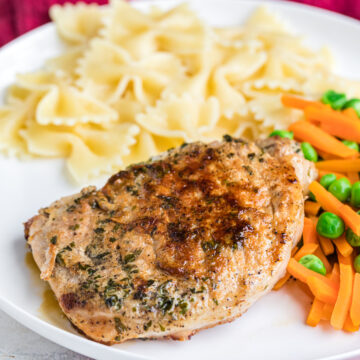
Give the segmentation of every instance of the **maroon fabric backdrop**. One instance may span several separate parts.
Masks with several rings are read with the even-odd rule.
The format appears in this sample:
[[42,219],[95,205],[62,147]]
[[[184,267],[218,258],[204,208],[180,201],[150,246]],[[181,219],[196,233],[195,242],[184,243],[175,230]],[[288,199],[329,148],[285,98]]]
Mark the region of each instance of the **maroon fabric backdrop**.
[[[48,12],[48,8],[52,5],[56,3],[62,4],[66,2],[76,3],[79,0],[0,0],[0,47],[12,39],[36,27],[49,21]],[[348,15],[360,19],[360,0],[289,0],[297,2],[320,7]],[[86,3],[95,2],[102,4],[107,3],[107,0],[81,0]]]

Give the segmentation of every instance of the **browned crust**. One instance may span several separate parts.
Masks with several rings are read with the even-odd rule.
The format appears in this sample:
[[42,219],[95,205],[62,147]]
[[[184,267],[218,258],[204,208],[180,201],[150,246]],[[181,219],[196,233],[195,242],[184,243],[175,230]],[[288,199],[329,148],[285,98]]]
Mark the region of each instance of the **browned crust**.
[[28,220],[29,221],[24,222],[24,235],[26,240],[28,240],[29,236],[30,229],[34,221],[37,216],[38,215],[34,216]]

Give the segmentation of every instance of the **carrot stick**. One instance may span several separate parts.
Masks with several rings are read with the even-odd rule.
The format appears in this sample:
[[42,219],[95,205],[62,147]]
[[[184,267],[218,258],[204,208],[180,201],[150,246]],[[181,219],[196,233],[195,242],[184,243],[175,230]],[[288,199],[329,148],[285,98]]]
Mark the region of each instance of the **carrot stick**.
[[320,178],[325,175],[328,174],[333,174],[335,175],[337,179],[344,178],[344,177],[346,178],[348,177],[344,174],[331,171],[323,170],[318,170],[318,178]]
[[[329,279],[333,281],[338,284],[339,284],[340,280],[340,275],[339,264],[337,263],[335,263],[332,270],[331,274],[327,274],[328,277],[329,275]],[[323,311],[322,320],[325,320],[330,321],[332,312],[335,304],[333,304],[325,303],[324,306]]]
[[328,154],[328,153],[318,149],[316,149],[317,152],[320,157],[325,160],[328,160],[341,159],[340,157],[332,154]]
[[360,236],[360,215],[355,212],[351,207],[347,205],[343,205],[340,210],[342,215],[341,216],[348,227],[349,227],[353,230],[356,235]]
[[352,269],[350,265],[345,265],[340,263],[340,285],[338,295],[331,318],[330,322],[332,326],[336,329],[342,329],[344,325],[350,307],[353,283],[353,273]]
[[331,172],[345,173],[352,172],[360,172],[360,159],[340,159],[338,160],[330,160],[320,161],[315,164],[318,170],[323,170]]
[[290,95],[285,94],[281,97],[281,101],[284,106],[301,110],[303,110],[307,107],[312,106],[316,107],[317,106],[321,107],[325,106],[322,103],[314,101],[304,99]]
[[355,273],[353,287],[353,293],[352,300],[350,308],[350,315],[352,322],[355,326],[359,326],[360,324],[360,273]]
[[320,279],[331,286],[334,286],[334,281],[318,273],[308,269],[293,258],[291,258],[289,262],[287,267],[287,271],[295,278],[305,283],[307,283],[307,279],[312,276],[316,277]]
[[343,204],[335,197],[329,192],[319,183],[315,181],[309,185],[309,190],[315,195],[316,199],[326,211],[328,211],[340,216],[339,208],[340,210],[340,208]]
[[334,263],[334,265],[332,271],[330,275],[330,279],[335,282],[338,283],[340,282],[340,272],[339,263]]
[[299,140],[308,142],[315,147],[327,153],[336,155],[342,158],[348,158],[358,156],[358,152],[355,150],[348,147],[334,137],[330,135],[323,130],[314,125],[307,121],[303,120],[298,120],[300,121],[295,122],[290,125],[289,130],[294,132],[295,138]]
[[333,110],[329,108],[322,108],[311,106],[304,108],[304,113],[307,119],[311,121],[315,121],[320,122],[322,129],[329,134],[345,139],[360,142],[360,124],[359,119],[355,120],[350,117],[345,115],[338,111]]
[[343,219],[347,226],[348,226],[353,230],[356,235],[360,236],[360,215],[355,212],[352,208],[347,205],[345,205],[329,192],[321,185],[315,181],[309,185],[309,189],[315,196],[317,201],[321,204],[322,208],[339,216]]
[[358,181],[359,181],[359,173],[357,172],[348,172],[347,175],[348,178],[352,184]]
[[359,120],[359,116],[358,118],[356,111],[352,108],[348,108],[344,110],[343,109],[342,114],[354,120]]
[[313,221],[310,219],[304,216],[303,240],[304,244],[313,243],[317,244],[318,243],[316,229]]
[[334,304],[332,304],[326,303],[325,305],[324,303],[323,311],[321,319],[324,320],[330,321],[334,306]]
[[318,299],[316,298],[315,297],[309,313],[306,321],[307,325],[314,327],[317,326],[321,319],[323,312],[324,303]]
[[318,244],[312,243],[304,243],[304,244],[296,254],[294,257],[295,260],[298,261],[304,256],[306,255],[313,254],[318,248]]
[[[335,124],[337,125],[326,123],[320,123],[320,128],[327,133],[331,135],[342,139],[346,139],[358,142],[359,140],[359,136],[358,129],[354,130],[355,134],[351,135],[351,129],[341,127],[341,124]],[[359,122],[359,119],[356,121]]]
[[318,239],[322,250],[323,252],[326,256],[331,254],[334,253],[334,248],[333,244],[330,239],[327,238],[322,236],[318,235]]
[[351,255],[346,257],[342,255],[339,251],[337,251],[339,266],[340,264],[347,265],[348,265],[352,267],[353,265],[353,259]]
[[325,303],[335,304],[335,303],[337,299],[339,289],[339,285],[334,286],[330,286],[328,283],[324,283],[323,281],[318,278],[314,277],[310,277],[307,279],[307,283],[310,289],[316,298],[320,300]]
[[323,263],[326,269],[327,273],[331,271],[332,269],[332,267],[327,258],[322,251],[320,247],[319,248],[318,247],[314,253]]
[[[287,272],[286,272],[285,276],[284,276],[280,279],[278,281],[274,286],[273,289],[274,290],[276,291],[283,287],[287,281],[288,281],[291,276],[291,274]],[[299,246],[295,246],[292,251],[291,254],[291,256],[294,256],[297,252],[299,248],[297,247]]]
[[344,234],[338,238],[334,239],[333,240],[334,243],[336,247],[341,254],[342,256],[347,257],[353,252],[353,248],[347,241],[345,237],[345,234]]
[[343,330],[347,331],[348,332],[355,332],[359,330],[359,325],[355,325],[352,321],[351,317],[348,315],[346,318],[343,328]]
[[321,205],[317,202],[309,201],[305,201],[304,207],[305,209],[305,214],[307,215],[316,216],[318,213],[321,207]]

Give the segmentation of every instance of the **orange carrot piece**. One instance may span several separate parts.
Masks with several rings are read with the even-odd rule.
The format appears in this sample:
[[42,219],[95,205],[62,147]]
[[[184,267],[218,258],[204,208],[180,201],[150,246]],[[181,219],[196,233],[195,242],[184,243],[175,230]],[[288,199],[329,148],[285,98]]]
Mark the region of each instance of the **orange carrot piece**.
[[328,154],[328,153],[318,149],[316,149],[317,152],[320,157],[324,160],[330,160],[341,159],[340,157],[333,154]]
[[356,111],[352,108],[348,108],[342,111],[343,116],[344,115],[347,116],[352,119],[357,121],[359,120],[359,116],[358,118]]
[[330,321],[334,306],[334,304],[332,304],[326,303],[325,305],[324,303],[323,311],[321,319],[323,320]]
[[346,318],[343,328],[344,331],[351,332],[355,332],[359,330],[359,325],[355,325],[352,321],[351,317],[348,315]]
[[346,178],[348,177],[344,174],[336,172],[324,170],[318,170],[318,178],[321,179],[321,177],[327,174],[333,174],[335,175],[337,179],[344,178],[344,177]]
[[332,271],[330,275],[330,279],[337,283],[341,282],[340,281],[340,272],[339,263],[334,263],[334,265]]
[[360,215],[355,212],[351,207],[347,205],[343,205],[340,210],[341,214],[340,216],[342,217],[347,226],[351,228],[356,235],[360,236]]
[[291,95],[285,94],[281,97],[281,101],[284,106],[301,110],[303,110],[307,107],[312,106],[317,107],[321,107],[325,106],[322,103],[315,101],[308,100],[293,96]]
[[280,279],[278,281],[274,286],[273,289],[274,290],[276,291],[282,288],[290,278],[291,276],[291,274],[287,272],[286,272],[285,276],[284,276]]
[[314,243],[304,243],[304,244],[299,250],[294,257],[295,260],[298,261],[304,256],[307,255],[312,254],[317,250],[319,245]]
[[[340,275],[339,264],[335,262],[331,273],[326,276],[330,278],[329,279],[339,284],[340,280]],[[325,303],[323,309],[322,320],[325,320],[330,321],[333,310],[335,304],[333,304]]]
[[[287,272],[286,272],[285,276],[284,276],[280,279],[278,281],[274,286],[273,289],[274,290],[276,291],[283,287],[287,281],[288,281],[291,276],[291,274]],[[297,252],[299,248],[297,247],[299,246],[295,246],[292,251],[291,254],[291,256],[294,256]]]
[[304,113],[307,119],[311,121],[315,121],[320,123],[323,130],[329,134],[333,135],[340,138],[360,142],[360,124],[359,119],[354,120],[350,117],[345,115],[341,112],[328,108],[322,108],[311,106],[304,108]]
[[359,326],[360,324],[360,273],[355,273],[353,287],[353,293],[352,300],[350,308],[350,315],[352,322],[355,326]]
[[348,172],[347,175],[348,178],[352,184],[358,181],[359,181],[359,173],[357,172]]
[[339,216],[343,219],[347,226],[353,230],[356,235],[360,236],[360,215],[355,212],[352,208],[347,205],[345,205],[329,192],[321,185],[315,181],[309,185],[309,189],[315,196],[317,201],[321,204],[322,208]]
[[330,239],[327,238],[322,236],[318,235],[318,239],[322,250],[323,252],[326,256],[331,254],[334,253],[334,248],[333,244]]
[[[351,133],[349,133],[350,129],[342,127],[341,128],[341,124],[330,124],[325,122],[320,124],[320,128],[325,132],[332,136],[337,137],[343,139],[347,139],[358,142],[356,141],[359,141],[354,139],[359,139],[359,134],[357,128],[354,135],[351,135]],[[346,118],[345,115],[344,118]],[[359,120],[356,121],[359,122]]]
[[305,201],[304,207],[305,209],[305,214],[307,215],[316,216],[318,213],[321,207],[321,205],[317,202],[309,201]]
[[320,161],[315,164],[318,170],[325,170],[329,172],[347,173],[350,172],[360,172],[360,159],[340,159],[338,160],[330,160]]
[[320,279],[315,277],[310,277],[307,279],[307,283],[310,289],[316,298],[320,300],[325,303],[335,304],[335,303],[337,299],[339,289],[339,285],[334,283],[334,286],[330,286],[329,284],[324,282]]
[[313,221],[310,219],[304,216],[303,240],[304,244],[313,243],[317,244],[318,243],[316,229]]
[[332,268],[332,267],[327,258],[324,254],[320,247],[318,247],[314,253],[323,263],[326,269],[327,273],[331,272]]
[[287,271],[295,278],[303,282],[303,283],[307,283],[307,279],[312,276],[316,277],[320,279],[331,286],[334,286],[334,281],[318,273],[308,269],[293,258],[291,258],[289,262],[287,267]]
[[328,211],[340,216],[339,208],[340,210],[340,208],[343,204],[335,197],[329,192],[319,183],[315,181],[309,185],[309,190],[315,195],[316,199],[326,211]]
[[306,321],[307,325],[314,327],[317,326],[320,321],[322,317],[324,304],[323,302],[316,298],[315,297],[309,313]]
[[334,243],[337,249],[341,254],[342,256],[347,257],[353,252],[353,248],[347,241],[345,237],[345,234],[344,234],[338,238],[334,239],[333,240]]
[[358,152],[355,150],[348,147],[334,137],[330,135],[323,130],[307,121],[303,120],[298,121],[290,125],[289,130],[294,132],[294,135],[297,140],[305,141],[308,142],[315,147],[327,153],[336,155],[342,158],[348,158],[358,156]]
[[342,329],[344,325],[351,303],[351,299],[353,283],[353,271],[350,265],[347,265],[340,263],[340,285],[338,295],[331,318],[330,322],[332,326],[336,329]]

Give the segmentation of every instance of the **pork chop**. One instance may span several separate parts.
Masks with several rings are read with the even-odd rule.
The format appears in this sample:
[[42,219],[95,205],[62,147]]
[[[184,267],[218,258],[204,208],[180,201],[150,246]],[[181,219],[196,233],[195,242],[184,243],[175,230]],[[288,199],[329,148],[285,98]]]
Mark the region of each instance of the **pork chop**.
[[25,224],[25,235],[43,279],[49,282],[63,311],[73,324],[90,338],[99,342],[111,344],[137,338],[161,338],[186,339],[199,330],[232,320],[244,313],[252,303],[271,290],[276,281],[284,274],[291,250],[301,237],[304,212],[304,198],[308,185],[317,176],[313,164],[304,159],[297,143],[289,139],[271,138],[253,143],[225,136],[223,142],[185,144],[145,163],[136,164],[112,176],[103,188],[87,187],[78,194],[60,199],[42,210]]

